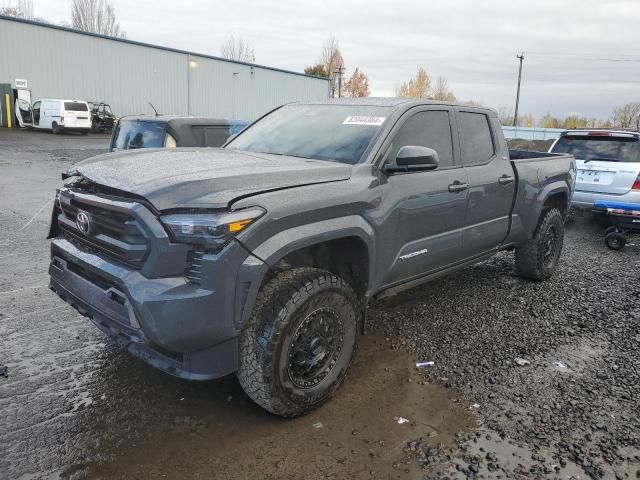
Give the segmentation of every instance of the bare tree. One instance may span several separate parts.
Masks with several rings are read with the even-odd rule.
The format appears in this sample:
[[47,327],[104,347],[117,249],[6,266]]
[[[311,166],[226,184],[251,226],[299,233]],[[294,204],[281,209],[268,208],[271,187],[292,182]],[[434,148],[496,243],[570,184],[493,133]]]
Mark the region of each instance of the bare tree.
[[125,31],[121,30],[120,25],[115,16],[115,10],[112,3],[108,0],[73,0],[72,7],[72,27],[81,31],[95,33],[122,38],[126,37]]
[[640,131],[640,102],[631,102],[621,107],[615,108],[613,122],[615,128],[630,129],[632,128]]
[[456,98],[452,91],[449,90],[447,81],[443,76],[439,76],[433,89],[432,94],[432,98],[435,100],[450,102],[455,102]]
[[330,81],[331,97],[340,96],[342,92],[337,92],[337,90],[343,86],[342,81],[338,79],[338,75],[341,75],[344,70],[344,59],[340,50],[338,40],[334,37],[330,37],[324,44],[321,57],[318,63],[322,65]]
[[332,77],[338,68],[344,66],[344,60],[340,50],[338,40],[334,37],[330,37],[324,44],[321,56],[320,62],[325,67],[325,71],[328,73],[329,77]]
[[34,15],[33,0],[17,0],[15,4],[11,3],[6,4],[0,7],[0,13],[1,15],[17,17],[32,20],[34,19]]
[[232,35],[221,45],[221,56],[226,59],[250,63],[255,63],[255,56],[254,49],[249,44],[249,43],[242,38]]

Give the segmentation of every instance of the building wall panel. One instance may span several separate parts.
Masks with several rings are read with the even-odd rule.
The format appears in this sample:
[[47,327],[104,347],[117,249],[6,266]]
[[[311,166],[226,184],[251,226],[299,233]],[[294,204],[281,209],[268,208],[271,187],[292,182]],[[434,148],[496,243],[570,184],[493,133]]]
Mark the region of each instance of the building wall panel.
[[[316,101],[328,98],[328,82],[325,80],[261,66],[253,66],[186,52],[80,33],[2,17],[0,21],[0,83],[13,83],[16,78],[28,79],[33,100],[44,98],[65,98],[108,102],[117,115],[151,113],[149,101],[162,113],[184,115],[188,114],[228,118],[252,120],[281,104],[296,101]],[[190,68],[190,60],[196,63]]]

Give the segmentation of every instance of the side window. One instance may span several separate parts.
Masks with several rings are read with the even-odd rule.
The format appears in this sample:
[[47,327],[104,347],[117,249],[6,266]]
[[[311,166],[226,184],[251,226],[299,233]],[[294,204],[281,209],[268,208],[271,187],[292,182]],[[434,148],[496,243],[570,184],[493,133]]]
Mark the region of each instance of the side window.
[[192,126],[191,129],[194,139],[196,143],[196,146],[205,146],[205,131],[204,127],[200,126]]
[[205,147],[219,147],[226,141],[229,136],[229,127],[219,127],[207,127],[206,132]]
[[423,111],[415,114],[405,121],[405,122],[396,133],[386,159],[385,163],[393,163],[401,147],[409,145],[429,147],[438,153],[440,167],[449,167],[454,165],[453,159],[452,138],[448,111]]
[[488,118],[485,114],[466,112],[459,112],[460,119],[462,160],[464,165],[469,165],[485,163],[494,155],[495,151],[490,128]]

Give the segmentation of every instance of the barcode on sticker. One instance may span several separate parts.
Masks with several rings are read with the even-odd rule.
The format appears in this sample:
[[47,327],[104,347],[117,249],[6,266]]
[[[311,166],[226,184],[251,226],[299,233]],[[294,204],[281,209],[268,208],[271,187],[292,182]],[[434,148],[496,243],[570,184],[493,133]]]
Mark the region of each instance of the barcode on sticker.
[[386,117],[371,116],[348,116],[343,122],[344,125],[358,125],[379,126],[383,123]]

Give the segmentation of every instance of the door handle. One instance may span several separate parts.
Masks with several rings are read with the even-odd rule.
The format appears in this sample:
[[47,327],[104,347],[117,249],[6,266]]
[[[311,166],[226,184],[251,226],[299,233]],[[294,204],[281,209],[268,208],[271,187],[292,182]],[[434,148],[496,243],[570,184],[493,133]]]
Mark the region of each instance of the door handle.
[[453,182],[455,183],[449,185],[448,188],[449,192],[456,193],[461,192],[468,189],[468,183],[462,183],[458,181]]
[[515,181],[515,177],[511,176],[508,176],[505,174],[498,179],[499,184],[502,185],[507,185]]

